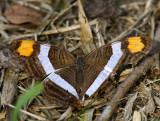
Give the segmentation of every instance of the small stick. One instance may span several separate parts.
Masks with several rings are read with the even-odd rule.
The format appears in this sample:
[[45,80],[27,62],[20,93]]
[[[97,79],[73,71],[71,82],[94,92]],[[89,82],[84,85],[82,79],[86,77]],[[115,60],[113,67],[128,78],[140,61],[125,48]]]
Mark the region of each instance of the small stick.
[[[48,120],[46,119],[31,113],[24,110],[20,109],[20,111],[30,116],[39,120]],[[16,108],[16,107],[10,104],[7,104],[8,106],[12,108]]]
[[131,26],[120,34],[120,35],[113,39],[112,41],[116,41],[119,40],[125,36],[127,36],[127,35],[131,33],[129,32],[131,32],[133,28],[138,28],[140,25],[141,27],[144,22],[139,25],[140,21],[142,21],[147,15],[153,11],[153,10],[147,8],[151,7],[152,4],[150,4],[154,1],[152,0],[148,0],[147,5],[146,3],[145,9],[143,13],[135,23],[135,24]]
[[[58,29],[45,31],[40,34],[40,35],[44,35],[55,34],[62,33],[75,30],[78,29],[82,28],[81,27],[79,24],[78,25],[74,25],[69,27],[60,28]],[[18,35],[9,37],[8,40],[10,40],[10,41],[19,39],[23,38],[23,39],[27,37],[31,37],[35,36],[35,33],[32,33],[30,34]],[[89,25],[95,25],[97,22],[96,18],[95,20],[94,20],[90,22],[89,21]]]

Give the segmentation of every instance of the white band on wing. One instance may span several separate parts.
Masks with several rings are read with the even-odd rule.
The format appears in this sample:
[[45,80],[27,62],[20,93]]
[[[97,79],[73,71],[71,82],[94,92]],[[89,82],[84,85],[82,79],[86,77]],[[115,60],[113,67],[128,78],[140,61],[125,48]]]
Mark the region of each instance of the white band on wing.
[[[110,75],[114,68],[117,64],[119,60],[123,54],[123,52],[121,50],[121,42],[115,42],[117,43],[112,43],[112,53],[113,53],[111,57],[110,58],[110,59],[98,76],[92,84],[88,89],[85,94],[89,96],[89,97],[94,94],[101,85],[108,77]],[[84,97],[83,95],[83,99],[84,101]]]
[[46,45],[40,45],[40,52],[38,56],[39,59],[47,75],[55,71],[55,70],[52,65],[48,57],[49,52],[50,48],[50,46]]
[[52,73],[48,76],[49,79],[57,85],[66,90],[72,94],[78,99],[79,99],[79,97],[74,87],[68,83],[68,82],[63,79],[57,74],[55,74],[54,72]]
[[74,87],[68,83],[68,82],[63,79],[57,74],[53,73],[56,71],[52,65],[49,59],[48,55],[50,48],[50,46],[46,45],[40,45],[40,54],[39,52],[38,58],[40,61],[47,75],[49,74],[50,75],[46,78],[48,78],[57,85],[66,90],[72,94],[78,99],[79,99],[79,97]]

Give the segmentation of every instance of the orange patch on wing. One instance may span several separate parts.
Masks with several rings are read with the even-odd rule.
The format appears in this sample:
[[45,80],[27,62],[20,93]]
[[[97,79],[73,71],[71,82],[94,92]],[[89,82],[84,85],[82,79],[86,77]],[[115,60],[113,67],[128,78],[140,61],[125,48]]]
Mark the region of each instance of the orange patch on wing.
[[140,40],[142,40],[141,37],[130,37],[132,38],[128,38],[128,43],[129,41],[128,48],[130,51],[130,52],[134,53],[139,52],[141,52],[145,46],[143,42]]
[[33,41],[26,40],[22,40],[20,45],[18,49],[17,48],[17,53],[18,51],[19,55],[23,56],[27,56],[27,57],[31,55],[34,51],[33,46],[35,42]]

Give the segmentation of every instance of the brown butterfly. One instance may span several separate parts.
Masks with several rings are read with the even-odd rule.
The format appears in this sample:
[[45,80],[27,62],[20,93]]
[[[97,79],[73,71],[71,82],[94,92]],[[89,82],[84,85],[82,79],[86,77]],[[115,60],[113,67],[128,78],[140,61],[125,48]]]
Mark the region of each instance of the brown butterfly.
[[148,54],[152,47],[152,39],[145,36],[139,37],[133,37],[119,41],[112,42],[101,47],[92,52],[85,57],[76,59],[72,54],[55,46],[34,41],[26,40],[17,40],[13,41],[10,45],[10,52],[11,56],[15,59],[21,64],[22,64],[25,70],[36,80],[40,80],[44,79],[43,81],[45,88],[43,93],[45,97],[51,102],[57,102],[65,106],[71,105],[76,106],[80,105],[80,102],[85,100],[86,97],[91,97],[97,93],[100,88],[106,86],[108,79],[111,74],[115,73],[121,64],[126,64],[130,63],[136,65],[141,58]]

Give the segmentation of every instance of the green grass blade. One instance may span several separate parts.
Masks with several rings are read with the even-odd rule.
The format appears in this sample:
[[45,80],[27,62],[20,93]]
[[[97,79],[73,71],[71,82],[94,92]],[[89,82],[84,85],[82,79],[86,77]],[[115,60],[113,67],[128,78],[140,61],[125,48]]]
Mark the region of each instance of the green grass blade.
[[16,103],[15,107],[17,107],[13,110],[11,119],[13,119],[10,121],[17,121],[18,116],[19,112],[20,109],[30,100],[34,98],[42,92],[44,87],[42,83],[36,83],[36,84],[28,89],[24,94],[20,96],[18,100],[17,99]]

